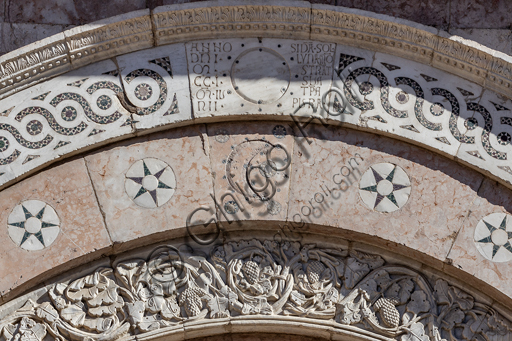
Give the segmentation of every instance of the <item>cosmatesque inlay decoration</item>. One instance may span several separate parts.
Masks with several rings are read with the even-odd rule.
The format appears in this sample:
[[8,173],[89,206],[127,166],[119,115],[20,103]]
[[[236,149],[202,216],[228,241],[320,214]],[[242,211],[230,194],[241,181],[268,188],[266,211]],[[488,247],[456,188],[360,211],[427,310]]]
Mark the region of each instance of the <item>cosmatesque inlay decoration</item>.
[[411,192],[411,184],[408,176],[402,168],[396,165],[389,163],[379,163],[371,166],[362,176],[359,185],[359,192],[362,200],[366,206],[375,211],[386,213],[395,211],[404,206],[407,202]]
[[481,255],[487,259],[494,262],[507,262],[512,260],[512,246],[511,242],[512,238],[512,218],[510,215],[503,213],[493,213],[482,218],[478,223],[475,229],[474,240],[477,248]]
[[150,208],[155,208],[163,205],[169,201],[175,192],[176,186],[176,180],[175,175],[172,169],[167,163],[155,158],[145,158],[134,163],[126,173],[125,188],[126,192],[132,201],[141,207]]
[[26,200],[15,207],[8,218],[8,230],[10,238],[15,244],[23,249],[30,251],[34,251],[41,250],[51,245],[58,237],[60,230],[60,220],[53,207],[40,200]]

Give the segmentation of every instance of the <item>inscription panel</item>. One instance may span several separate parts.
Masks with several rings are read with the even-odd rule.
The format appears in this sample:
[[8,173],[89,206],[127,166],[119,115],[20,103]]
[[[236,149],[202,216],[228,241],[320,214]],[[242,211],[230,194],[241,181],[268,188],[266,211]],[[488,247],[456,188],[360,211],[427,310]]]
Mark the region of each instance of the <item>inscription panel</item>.
[[194,114],[198,117],[239,114],[279,114],[292,112],[305,102],[311,102],[317,106],[321,104],[322,95],[330,88],[334,64],[335,44],[306,41],[292,41],[280,39],[229,39],[192,42],[186,44],[192,100]]

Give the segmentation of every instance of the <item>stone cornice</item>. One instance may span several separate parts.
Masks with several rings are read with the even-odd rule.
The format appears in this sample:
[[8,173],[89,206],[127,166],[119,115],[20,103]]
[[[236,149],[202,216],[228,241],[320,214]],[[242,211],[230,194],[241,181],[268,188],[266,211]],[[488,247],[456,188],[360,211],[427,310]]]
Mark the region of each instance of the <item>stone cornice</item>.
[[444,32],[396,18],[340,7],[321,5],[312,5],[306,2],[283,1],[276,5],[270,2],[263,2],[257,5],[236,1],[208,2],[158,7],[151,13],[147,10],[137,11],[72,29],[11,52],[0,58],[0,99],[26,87],[84,65],[153,46],[210,38],[247,37],[275,37],[293,39],[311,39],[351,45],[395,55],[424,63],[472,81],[509,97],[512,86],[512,62],[509,56],[461,39],[451,38]]

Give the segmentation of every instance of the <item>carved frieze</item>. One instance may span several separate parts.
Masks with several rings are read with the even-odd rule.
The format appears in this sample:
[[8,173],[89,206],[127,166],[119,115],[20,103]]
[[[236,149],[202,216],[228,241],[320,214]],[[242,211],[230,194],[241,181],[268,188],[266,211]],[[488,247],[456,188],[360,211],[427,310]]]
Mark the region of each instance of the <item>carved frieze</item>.
[[387,263],[382,257],[356,251],[322,247],[312,244],[251,239],[228,242],[199,250],[183,245],[176,247],[170,245],[158,247],[146,259],[137,258],[113,262],[113,267],[98,268],[85,276],[49,286],[47,294],[39,298],[37,303],[29,299],[15,312],[0,321],[1,336],[6,340],[42,340],[47,334],[56,339],[113,340],[124,335],[137,335],[160,329],[170,329],[189,321],[201,320],[212,321],[240,316],[255,316],[260,320],[272,316],[285,316],[306,318],[310,324],[333,321],[335,328],[365,333],[369,332],[402,341],[423,340],[509,340],[512,330],[512,324],[496,311],[461,289],[440,278],[427,277],[412,269]]

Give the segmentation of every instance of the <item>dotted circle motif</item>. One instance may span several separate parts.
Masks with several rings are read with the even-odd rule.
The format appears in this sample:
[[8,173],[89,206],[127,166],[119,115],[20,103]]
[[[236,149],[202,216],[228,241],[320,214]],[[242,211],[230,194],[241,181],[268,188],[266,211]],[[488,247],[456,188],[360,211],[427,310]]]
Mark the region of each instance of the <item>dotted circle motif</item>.
[[98,107],[103,110],[105,110],[109,109],[112,105],[112,101],[110,97],[105,95],[102,95],[98,97],[97,102],[96,102]]
[[408,102],[409,98],[408,94],[403,91],[397,93],[396,97],[396,101],[401,104],[406,104]]
[[475,130],[478,125],[478,121],[473,117],[466,119],[464,123],[465,127],[469,130]]
[[497,135],[497,140],[499,144],[504,145],[508,145],[510,142],[512,138],[510,134],[506,132],[502,132]]
[[61,115],[62,119],[66,121],[72,121],[76,119],[77,115],[77,111],[74,107],[68,106],[62,110]]
[[43,127],[42,123],[36,120],[33,120],[28,123],[26,128],[28,133],[31,135],[37,135],[40,133],[41,133]]
[[135,89],[135,95],[139,100],[144,101],[149,99],[152,95],[153,91],[150,85],[146,83],[140,83]]
[[273,129],[273,131],[272,131],[274,136],[279,139],[283,139],[286,135],[286,129],[284,126],[280,125],[276,125]]
[[430,111],[432,115],[437,116],[441,116],[443,113],[444,112],[444,108],[442,104],[440,103],[433,103],[430,107]]
[[38,200],[27,200],[16,206],[8,217],[8,232],[11,239],[16,245],[23,249],[30,251],[34,251],[41,250],[50,246],[57,238],[60,232],[60,220],[54,208],[42,201]]
[[373,90],[373,84],[369,82],[362,82],[360,85],[359,90],[362,95],[366,95],[370,94]]
[[0,152],[3,152],[9,148],[9,143],[8,139],[2,136],[0,136]]

